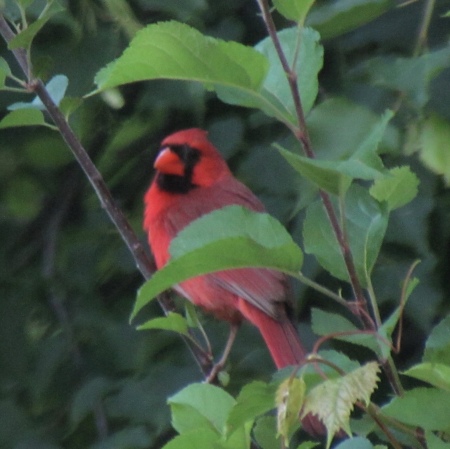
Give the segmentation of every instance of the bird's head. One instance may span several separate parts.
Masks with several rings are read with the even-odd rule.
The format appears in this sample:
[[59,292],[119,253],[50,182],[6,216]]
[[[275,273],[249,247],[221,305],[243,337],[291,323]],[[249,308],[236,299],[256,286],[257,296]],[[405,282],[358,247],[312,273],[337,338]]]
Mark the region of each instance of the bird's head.
[[161,148],[154,163],[154,168],[157,170],[156,181],[159,187],[164,190],[175,193],[186,193],[197,187],[201,187],[210,186],[225,176],[231,175],[228,167],[221,155],[208,139],[206,131],[197,128],[193,128],[174,133],[167,137],[162,141]]

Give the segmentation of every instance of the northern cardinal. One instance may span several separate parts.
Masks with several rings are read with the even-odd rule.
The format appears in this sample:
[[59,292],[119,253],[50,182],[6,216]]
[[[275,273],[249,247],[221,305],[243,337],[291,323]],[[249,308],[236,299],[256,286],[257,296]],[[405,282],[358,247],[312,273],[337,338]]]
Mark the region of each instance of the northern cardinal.
[[[257,212],[265,211],[264,206],[251,191],[234,177],[219,152],[208,140],[206,131],[195,128],[177,132],[164,139],[154,165],[156,174],[145,196],[144,228],[147,232],[150,245],[158,268],[163,267],[170,259],[169,246],[173,238],[186,226],[194,220],[205,214],[228,205],[240,205]],[[292,303],[288,294],[287,277],[283,274],[273,270],[257,268],[241,268],[199,276],[183,282],[174,287],[176,291],[196,305],[231,324],[231,330],[224,357],[228,355],[238,327],[243,319],[247,319],[258,328],[278,369],[303,362],[306,353],[292,320]],[[324,434],[324,426],[314,417],[308,415],[303,421],[303,427],[313,435]]]

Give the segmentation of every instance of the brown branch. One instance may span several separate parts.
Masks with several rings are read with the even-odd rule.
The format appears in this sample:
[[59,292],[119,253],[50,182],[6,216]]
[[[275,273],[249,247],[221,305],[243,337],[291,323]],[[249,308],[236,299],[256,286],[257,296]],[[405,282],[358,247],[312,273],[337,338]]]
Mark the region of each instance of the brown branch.
[[[153,266],[140,242],[123,213],[114,200],[100,173],[72,129],[61,111],[54,102],[42,81],[33,77],[26,51],[22,49],[14,49],[12,51],[18,63],[28,80],[28,89],[36,94],[43,104],[59,132],[76,159],[96,193],[101,205],[109,216],[132,255],[140,272],[146,280],[150,279],[153,273]],[[212,367],[211,357],[186,338],[180,336],[188,347],[205,377],[209,374]],[[0,14],[0,34],[7,43],[13,39],[15,35],[9,26],[3,15]],[[165,294],[158,296],[158,302],[166,315],[173,307]]]

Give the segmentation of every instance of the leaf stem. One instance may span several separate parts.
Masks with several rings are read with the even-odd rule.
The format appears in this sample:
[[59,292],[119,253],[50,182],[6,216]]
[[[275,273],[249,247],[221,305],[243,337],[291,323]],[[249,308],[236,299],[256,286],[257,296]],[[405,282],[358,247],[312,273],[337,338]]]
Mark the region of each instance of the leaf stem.
[[345,308],[349,308],[349,302],[343,298],[339,295],[318,283],[307,277],[301,272],[298,272],[296,277],[304,284],[312,288],[322,294],[332,299]]
[[432,17],[433,12],[435,5],[435,0],[427,0],[424,5],[423,15],[422,19],[418,33],[417,39],[413,53],[413,56],[416,57],[420,55],[424,50],[426,45],[428,32]]

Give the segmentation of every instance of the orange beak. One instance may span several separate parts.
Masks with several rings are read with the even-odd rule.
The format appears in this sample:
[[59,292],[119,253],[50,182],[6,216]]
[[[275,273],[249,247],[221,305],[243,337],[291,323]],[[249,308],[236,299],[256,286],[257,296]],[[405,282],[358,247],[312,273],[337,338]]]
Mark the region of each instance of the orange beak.
[[161,173],[182,176],[184,175],[185,166],[177,154],[172,151],[167,147],[161,150],[154,163],[154,168]]

